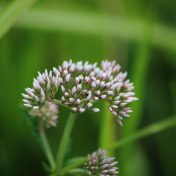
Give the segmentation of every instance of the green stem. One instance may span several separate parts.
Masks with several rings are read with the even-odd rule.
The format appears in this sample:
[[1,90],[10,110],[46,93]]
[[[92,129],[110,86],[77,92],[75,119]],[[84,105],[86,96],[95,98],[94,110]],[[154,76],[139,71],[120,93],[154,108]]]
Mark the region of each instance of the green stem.
[[[176,126],[176,116],[173,117],[165,120],[158,122],[154,124],[149,125],[149,126],[142,129],[136,132],[128,137],[124,138],[125,139],[120,140],[112,145],[111,148],[112,149],[119,149],[119,148],[124,146],[125,145],[136,141],[143,138],[153,135]],[[64,168],[62,174],[70,173],[73,169],[85,163],[87,158],[88,157],[81,157],[79,158],[73,158],[71,162],[72,163],[72,161],[76,161],[68,166],[67,166]]]
[[62,170],[62,175],[64,175],[69,172],[69,171],[82,165],[87,161],[87,157],[75,157],[77,158],[70,159],[67,164]]
[[63,133],[59,148],[58,149],[56,163],[57,164],[56,167],[56,174],[60,175],[58,174],[61,173],[61,170],[63,166],[63,162],[67,148],[67,147],[70,137],[71,132],[73,128],[74,123],[76,118],[76,114],[75,114],[71,112],[68,118],[66,126],[64,130],[64,133]]
[[68,106],[63,104],[60,100],[56,99],[52,100],[55,102],[53,103],[57,103],[56,104],[70,110],[72,109]]
[[108,104],[106,103],[104,103],[105,108],[104,106],[103,116],[101,122],[100,132],[99,141],[99,147],[107,150],[108,154],[110,155],[113,153],[109,153],[111,152],[107,149],[109,149],[111,144],[113,143],[115,138],[114,135],[115,134],[114,127],[113,118],[111,118],[112,114],[111,113],[108,109]]
[[111,146],[111,149],[117,149],[125,145],[136,141],[140,139],[151,135],[156,134],[167,129],[172,128],[170,127],[175,127],[176,125],[176,117],[172,117],[172,118],[167,119],[156,123],[142,129],[127,137],[121,140],[120,140]]
[[73,169],[68,172],[68,173],[72,175],[81,176],[83,176],[88,175],[87,171],[83,169]]
[[44,128],[41,127],[39,131],[42,144],[44,152],[49,163],[51,169],[52,171],[55,167],[55,161],[50,147],[45,133]]

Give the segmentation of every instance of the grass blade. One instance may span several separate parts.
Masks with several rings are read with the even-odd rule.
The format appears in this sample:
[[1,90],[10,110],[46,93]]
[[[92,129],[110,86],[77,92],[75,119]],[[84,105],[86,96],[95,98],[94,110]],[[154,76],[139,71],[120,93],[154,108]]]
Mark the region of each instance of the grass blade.
[[151,43],[152,44],[160,47],[165,48],[171,51],[176,51],[176,46],[175,42],[176,34],[175,29],[171,28],[155,22],[147,22],[141,19],[133,19],[122,17],[109,16],[101,14],[92,14],[87,12],[83,12],[62,10],[51,10],[38,8],[34,9],[31,9],[28,13],[18,20],[18,22],[15,26],[26,29],[32,29],[43,30],[53,32],[57,32],[64,31],[68,32],[89,34],[99,36],[114,38],[121,38],[125,40],[131,40],[139,42],[142,42],[146,40],[146,34],[148,34],[148,26],[152,26],[152,32],[150,33]]
[[16,21],[27,8],[35,2],[35,0],[15,0],[17,1],[12,1],[12,3],[11,3],[1,12],[0,17],[0,40],[3,37],[14,24]]
[[114,149],[117,149],[128,144],[144,138],[158,133],[171,128],[176,127],[176,116],[168,118],[165,119],[167,120],[163,120],[161,121],[148,126],[149,127],[146,127],[125,138],[121,140],[120,140],[116,143],[111,146],[113,150]]

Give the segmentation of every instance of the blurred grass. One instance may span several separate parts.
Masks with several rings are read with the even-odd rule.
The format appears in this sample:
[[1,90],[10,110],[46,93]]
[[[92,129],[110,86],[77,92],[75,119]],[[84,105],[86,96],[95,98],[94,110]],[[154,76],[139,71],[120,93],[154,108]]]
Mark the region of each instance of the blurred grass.
[[135,132],[133,132],[128,136],[123,138],[119,141],[118,141],[110,146],[109,147],[113,149],[117,149],[121,147],[123,147],[128,144],[130,143],[134,143],[136,141],[140,139],[142,139],[151,135],[153,135],[161,132],[168,129],[172,128],[176,126],[176,117],[174,116],[172,117],[167,118],[169,119],[163,120],[161,121],[150,125],[147,127],[142,128],[144,129],[139,130],[135,130]]
[[3,10],[2,12],[1,10],[0,17],[0,40],[1,38],[14,24],[19,17],[19,16],[23,14],[23,13],[29,6],[35,2],[35,0],[18,0],[14,1],[8,5]]
[[28,29],[33,29],[49,31],[53,32],[57,32],[64,31],[73,33],[73,32],[99,36],[121,38],[125,40],[132,40],[140,42],[145,42],[145,37],[148,33],[148,26],[153,26],[153,30],[150,34],[151,42],[152,44],[172,51],[176,51],[176,46],[175,42],[176,34],[175,29],[170,28],[160,24],[156,22],[146,23],[145,20],[141,19],[126,18],[118,16],[118,17],[111,16],[100,14],[96,14],[85,12],[81,12],[68,10],[70,11],[62,10],[50,10],[42,8],[36,8],[31,10],[25,15],[21,18],[19,20],[16,26],[21,28]]

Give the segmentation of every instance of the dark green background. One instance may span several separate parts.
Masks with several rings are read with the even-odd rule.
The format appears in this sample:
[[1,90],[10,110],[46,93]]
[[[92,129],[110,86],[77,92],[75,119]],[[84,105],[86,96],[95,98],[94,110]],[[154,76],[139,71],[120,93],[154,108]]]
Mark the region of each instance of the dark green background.
[[[116,59],[122,66],[123,71],[128,71],[130,78],[134,81],[136,88],[136,93],[140,100],[134,104],[132,117],[124,121],[124,127],[120,127],[116,124],[116,132],[117,140],[132,133],[136,129],[143,127],[175,115],[176,111],[176,15],[176,1],[172,0],[159,0],[157,1],[137,0],[67,0],[63,1],[53,0],[45,0],[37,3],[22,16],[22,18],[34,9],[44,9],[43,15],[46,12],[63,12],[62,15],[54,17],[54,24],[58,18],[62,18],[62,23],[71,24],[62,28],[62,24],[58,28],[50,27],[50,24],[43,26],[39,24],[26,25],[23,19],[18,21],[16,25],[0,40],[0,175],[3,176],[13,175],[18,176],[35,176],[44,175],[41,162],[45,160],[32,134],[27,118],[22,110],[20,110],[21,98],[21,94],[26,86],[31,86],[33,78],[36,76],[38,70],[42,72],[45,68],[49,69],[60,64],[65,60],[71,59],[74,61],[80,60],[94,62],[99,62],[104,59]],[[176,176],[176,129],[173,128],[156,135],[140,140],[133,146],[129,145],[116,151],[115,155],[119,161],[120,176]],[[97,115],[85,113],[78,117],[73,133],[73,139],[70,145],[69,156],[81,156],[98,149],[98,139],[102,113]],[[58,128],[48,129],[48,137],[51,142],[53,150],[55,151],[68,113],[65,109],[61,109]],[[73,12],[73,16],[80,13],[80,17],[74,21],[66,17],[68,13],[71,17]],[[105,19],[102,26],[96,27],[99,17]],[[156,25],[160,25],[155,32],[160,34],[156,39],[153,33]],[[0,2],[2,8],[8,5],[7,0]],[[144,30],[140,30],[140,23],[145,25]],[[112,30],[115,25],[119,26],[119,30]],[[84,26],[86,22],[90,23],[89,27]],[[109,22],[106,25],[106,17]],[[77,26],[75,30],[74,26],[75,22]],[[41,21],[46,21],[44,17]]]

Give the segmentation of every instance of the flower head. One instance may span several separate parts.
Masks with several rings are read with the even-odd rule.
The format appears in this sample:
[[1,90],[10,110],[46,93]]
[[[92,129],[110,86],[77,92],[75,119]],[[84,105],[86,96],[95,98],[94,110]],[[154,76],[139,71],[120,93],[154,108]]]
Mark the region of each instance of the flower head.
[[34,78],[33,83],[33,87],[31,88],[27,88],[25,89],[25,93],[22,94],[23,98],[23,102],[25,107],[29,109],[29,114],[35,117],[37,117],[44,122],[45,126],[49,127],[52,126],[56,126],[56,124],[58,116],[58,107],[53,101],[53,100],[55,97],[59,86],[62,81],[60,78],[55,75],[54,75],[52,71],[48,72],[48,70],[45,70],[45,72],[41,74],[39,71],[37,78]]
[[55,127],[57,123],[58,113],[58,107],[55,103],[47,101],[46,101],[43,106],[42,106],[39,108],[34,108],[30,111],[30,115],[32,115],[32,116],[40,118],[46,127]]
[[38,73],[37,79],[34,79],[32,88],[27,88],[25,94],[22,94],[24,98],[23,100],[24,106],[28,108],[33,111],[33,109],[40,109],[44,106],[46,101],[54,103],[58,90],[61,90],[61,97],[59,97],[59,101],[63,104],[71,108],[75,112],[79,112],[81,113],[85,111],[90,110],[94,112],[98,112],[101,110],[97,107],[95,107],[95,103],[99,100],[104,100],[109,102],[109,109],[115,116],[118,122],[121,126],[123,118],[128,117],[130,112],[133,112],[128,105],[130,102],[137,100],[133,91],[134,89],[133,83],[126,79],[128,73],[122,73],[120,70],[120,66],[114,61],[102,61],[101,65],[97,67],[97,63],[93,64],[86,62],[84,63],[81,61],[74,63],[70,60],[69,62],[65,61],[62,65],[57,68],[54,67],[49,73],[46,69],[44,73]]
[[93,153],[89,155],[88,154],[88,159],[86,165],[87,171],[88,169],[88,174],[91,176],[117,176],[118,172],[118,168],[116,166],[118,162],[117,161],[116,162],[114,157],[107,157],[106,152],[105,150],[99,149],[98,151]]

